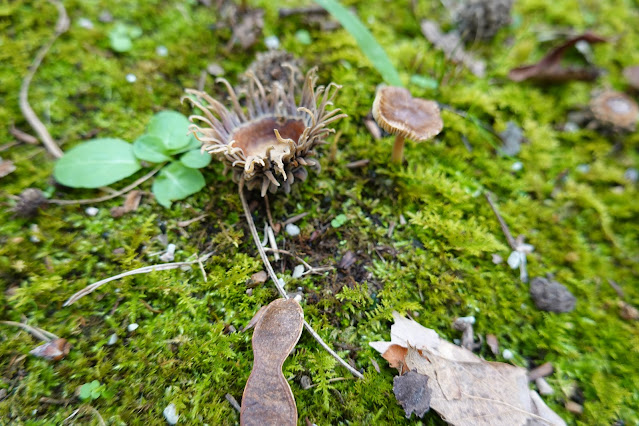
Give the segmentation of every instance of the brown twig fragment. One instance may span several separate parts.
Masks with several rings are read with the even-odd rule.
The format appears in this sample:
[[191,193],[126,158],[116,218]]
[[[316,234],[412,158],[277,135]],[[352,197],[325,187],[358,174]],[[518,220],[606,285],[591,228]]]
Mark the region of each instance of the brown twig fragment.
[[36,72],[52,45],[59,36],[68,30],[70,22],[65,8],[62,2],[58,0],[49,0],[58,10],[58,19],[56,23],[54,34],[50,40],[41,47],[22,82],[19,94],[19,104],[23,115],[38,135],[48,152],[56,158],[62,157],[63,152],[55,142],[42,122],[30,106],[28,98],[28,93],[31,82]]
[[517,248],[515,240],[512,235],[507,225],[500,214],[495,205],[489,192],[485,192],[485,196],[490,206],[498,220],[500,224],[502,230],[508,242],[508,243],[512,250],[516,250]]
[[35,337],[45,342],[49,342],[55,339],[58,339],[58,336],[43,329],[36,327],[28,325],[28,324],[11,321],[0,321],[0,324],[2,324],[19,327],[33,335]]

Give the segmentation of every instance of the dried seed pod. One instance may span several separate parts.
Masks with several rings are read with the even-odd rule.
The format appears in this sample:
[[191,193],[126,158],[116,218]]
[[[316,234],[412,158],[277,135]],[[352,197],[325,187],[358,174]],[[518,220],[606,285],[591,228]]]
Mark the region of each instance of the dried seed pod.
[[187,89],[188,99],[194,107],[200,108],[204,115],[194,115],[189,118],[194,124],[190,128],[196,138],[202,142],[205,150],[214,155],[232,171],[234,181],[239,183],[242,178],[248,189],[260,189],[263,197],[267,191],[276,192],[279,187],[288,193],[296,178],[300,180],[306,178],[306,173],[300,170],[309,167],[319,171],[319,161],[312,158],[316,153],[315,148],[324,143],[327,135],[334,131],[328,126],[335,121],[347,116],[338,109],[328,110],[340,86],[333,83],[315,88],[317,70],[311,70],[306,76],[299,101],[295,99],[297,85],[292,72],[289,84],[285,87],[277,81],[266,87],[254,74],[249,84],[245,112],[241,107],[237,95],[225,79],[217,79],[227,86],[232,105],[230,110],[207,94],[198,90]]
[[19,200],[13,210],[18,216],[25,217],[31,217],[36,215],[40,207],[46,204],[47,200],[43,192],[36,188],[28,188],[23,190],[19,196]]
[[58,338],[38,346],[29,352],[36,357],[43,358],[50,361],[58,361],[62,359],[69,353],[71,346],[66,339],[62,338]]
[[254,365],[244,390],[240,415],[240,425],[297,425],[297,411],[294,397],[287,381],[282,372],[282,366],[285,360],[296,344],[300,337],[303,327],[303,311],[298,302],[293,299],[277,299],[258,311],[252,341],[254,357]]

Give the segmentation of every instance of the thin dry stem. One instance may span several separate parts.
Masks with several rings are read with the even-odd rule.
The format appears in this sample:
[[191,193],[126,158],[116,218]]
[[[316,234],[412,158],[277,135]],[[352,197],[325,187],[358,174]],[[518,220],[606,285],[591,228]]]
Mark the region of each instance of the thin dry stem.
[[85,204],[89,204],[101,202],[109,200],[115,198],[124,194],[130,191],[149,179],[157,173],[161,168],[165,164],[162,164],[129,185],[119,190],[107,195],[100,197],[88,199],[70,200],[64,200],[54,199],[46,201],[51,204],[62,205]]
[[517,250],[517,246],[516,242],[511,233],[507,225],[501,216],[495,205],[489,192],[486,192],[485,196],[490,206],[498,220],[500,224],[502,230],[512,250]]
[[63,152],[55,142],[48,131],[45,126],[31,107],[28,98],[28,93],[31,82],[36,72],[52,45],[59,36],[68,30],[70,22],[65,8],[61,1],[55,0],[49,0],[58,10],[58,19],[56,23],[54,34],[50,40],[40,48],[22,83],[19,94],[19,102],[20,108],[25,118],[40,138],[45,147],[50,154],[57,158],[62,157]]
[[147,273],[155,271],[161,271],[175,269],[187,265],[200,264],[214,254],[214,252],[208,252],[194,261],[169,263],[146,266],[119,274],[94,283],[88,286],[71,296],[63,305],[63,307],[69,306],[81,298],[93,292],[106,283],[131,275]]
[[28,325],[28,324],[11,321],[0,321],[0,324],[2,324],[19,327],[33,335],[35,337],[45,342],[50,342],[51,340],[58,339],[58,336],[43,329],[36,327]]
[[[242,177],[239,182],[238,187],[238,192],[251,233],[258,251],[267,270],[269,276],[274,283],[281,297],[288,299],[288,295],[280,283],[275,273],[263,247],[262,247],[258,233],[251,215],[251,213],[243,191],[244,183],[244,178]],[[326,344],[319,334],[314,330],[306,320],[304,320],[304,327],[319,344],[332,356],[341,364],[355,376],[361,379],[363,375],[351,366]]]

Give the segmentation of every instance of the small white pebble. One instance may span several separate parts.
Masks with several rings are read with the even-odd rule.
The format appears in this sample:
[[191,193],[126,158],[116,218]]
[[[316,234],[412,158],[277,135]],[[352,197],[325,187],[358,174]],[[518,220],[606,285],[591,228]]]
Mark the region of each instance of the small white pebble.
[[625,171],[624,176],[624,178],[629,181],[633,183],[636,183],[639,179],[639,172],[637,169],[633,168],[629,168]]
[[137,81],[137,77],[134,74],[130,73],[126,75],[126,81],[130,83],[133,83]]
[[294,268],[292,276],[294,278],[301,278],[305,270],[305,268],[302,264],[298,265]]
[[492,257],[492,262],[496,265],[498,265],[502,263],[503,262],[503,258],[499,255],[497,254],[493,254]]
[[523,163],[519,161],[516,162],[511,165],[511,169],[512,171],[517,172],[523,169]]
[[163,414],[166,420],[170,425],[174,425],[178,422],[179,416],[176,411],[176,409],[175,404],[171,403],[163,410]]
[[476,320],[474,316],[468,316],[464,317],[460,317],[456,319],[459,321],[463,322],[473,325],[471,324],[475,324]]
[[570,122],[566,122],[564,126],[564,131],[569,133],[573,133],[579,130],[580,129],[578,125],[576,123],[572,122],[568,121]]
[[137,323],[132,323],[127,326],[127,331],[132,332],[136,330],[139,326]]
[[295,300],[299,303],[301,303],[302,299],[301,293],[300,295],[299,293],[295,295],[294,300]]
[[541,395],[550,395],[554,393],[553,389],[543,377],[540,377],[535,380],[536,385],[538,390]]
[[288,223],[290,224],[288,224],[286,225],[285,230],[287,234],[293,237],[298,236],[300,233],[300,229],[297,225]]
[[576,166],[576,170],[581,173],[584,174],[590,171],[590,165],[586,164],[580,164]]
[[156,54],[161,57],[166,57],[168,54],[168,50],[166,46],[162,45],[156,47]]
[[502,353],[503,358],[507,360],[512,360],[514,357],[514,355],[512,351],[508,349],[504,349]]
[[99,209],[95,207],[88,207],[85,209],[85,213],[89,216],[93,217],[97,215],[99,211]]
[[116,334],[114,332],[109,338],[109,339],[107,343],[109,346],[113,345],[117,342],[118,338]]
[[93,29],[94,27],[92,21],[87,18],[83,18],[85,17],[78,19],[78,24],[81,28],[88,29]]
[[174,256],[176,248],[176,245],[171,243],[172,244],[168,244],[166,252],[162,255],[160,257],[161,260],[165,262],[170,262],[174,260]]
[[270,36],[265,38],[264,42],[266,46],[269,50],[274,50],[279,48],[280,44],[279,40],[277,36]]

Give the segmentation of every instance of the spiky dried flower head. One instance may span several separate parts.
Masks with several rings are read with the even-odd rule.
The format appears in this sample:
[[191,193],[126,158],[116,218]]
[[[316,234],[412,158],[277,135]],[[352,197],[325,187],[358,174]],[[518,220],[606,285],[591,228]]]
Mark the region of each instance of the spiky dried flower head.
[[298,87],[293,71],[286,87],[277,81],[266,86],[252,73],[245,100],[246,111],[241,106],[237,95],[226,79],[217,79],[227,87],[231,105],[230,109],[204,92],[187,88],[187,98],[193,106],[201,110],[203,114],[190,116],[192,134],[203,143],[203,148],[225,164],[225,171],[232,170],[235,183],[243,181],[248,189],[260,189],[263,197],[267,191],[275,192],[281,187],[287,194],[295,180],[305,181],[307,174],[306,166],[319,172],[319,162],[315,159],[317,146],[323,144],[328,134],[335,131],[328,126],[347,115],[339,109],[331,109],[335,95],[341,86],[331,83],[326,86],[315,86],[317,80],[316,69],[312,69],[305,77],[300,96],[296,101]]

